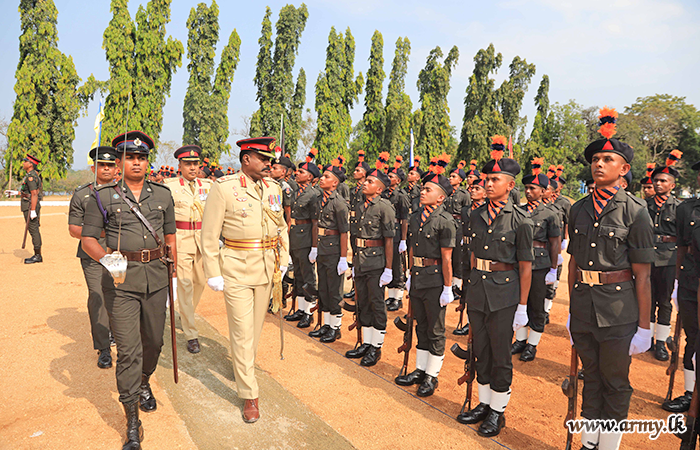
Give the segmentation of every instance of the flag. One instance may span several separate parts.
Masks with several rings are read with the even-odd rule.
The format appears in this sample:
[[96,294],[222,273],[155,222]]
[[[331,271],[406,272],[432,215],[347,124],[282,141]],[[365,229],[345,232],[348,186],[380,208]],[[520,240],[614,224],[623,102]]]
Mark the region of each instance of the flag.
[[[99,110],[97,115],[95,119],[94,128],[96,136],[91,146],[91,149],[99,146],[101,138],[101,125],[104,118],[104,113],[101,101],[99,105]],[[88,165],[94,165],[94,163],[88,155]]]
[[509,154],[509,158],[513,159],[513,145],[512,136],[509,136],[508,146]]
[[413,132],[411,127],[410,132],[410,162],[409,167],[412,163],[413,165],[414,157],[414,137]]

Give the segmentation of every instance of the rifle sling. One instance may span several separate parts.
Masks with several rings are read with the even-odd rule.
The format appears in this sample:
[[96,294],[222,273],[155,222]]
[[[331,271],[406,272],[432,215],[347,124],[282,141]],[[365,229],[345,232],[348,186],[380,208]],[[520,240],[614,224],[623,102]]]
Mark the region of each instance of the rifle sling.
[[150,223],[136,206],[135,204],[128,199],[118,185],[115,185],[114,188],[121,198],[127,205],[130,209],[138,218],[153,236],[158,246],[161,247],[163,244],[153,227]]

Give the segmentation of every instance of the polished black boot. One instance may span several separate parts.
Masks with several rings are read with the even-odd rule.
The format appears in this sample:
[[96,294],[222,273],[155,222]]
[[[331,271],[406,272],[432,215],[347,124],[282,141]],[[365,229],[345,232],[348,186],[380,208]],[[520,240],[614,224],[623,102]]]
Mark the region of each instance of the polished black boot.
[[329,330],[320,338],[320,342],[325,343],[332,343],[341,338],[341,332],[339,328],[338,329],[334,328],[329,328]]
[[464,424],[474,424],[484,420],[488,414],[490,410],[490,406],[484,403],[479,403],[477,406],[470,410],[460,414],[457,417],[457,421]]
[[142,374],[142,379],[140,387],[139,402],[139,406],[142,411],[147,412],[151,412],[156,410],[157,408],[156,400],[152,393],[149,381],[150,376]]
[[537,350],[535,346],[531,344],[527,343],[519,359],[522,361],[526,362],[533,361],[535,358]]
[[438,381],[437,377],[434,377],[430,375],[426,374],[424,379],[417,391],[417,397],[426,397],[431,396],[434,392],[438,385]]
[[375,347],[371,344],[366,353],[362,358],[360,365],[363,366],[368,367],[376,365],[381,358],[381,348]]
[[24,263],[27,264],[39,263],[44,262],[40,253],[35,253],[32,257],[24,259]]
[[301,320],[304,316],[304,311],[300,309],[296,309],[294,313],[285,315],[284,318],[287,321],[293,322]]
[[460,328],[456,328],[453,332],[454,335],[463,336],[468,335],[470,326],[471,325],[467,324]]
[[503,412],[497,412],[491,409],[490,409],[488,414],[482,423],[477,431],[478,434],[483,437],[492,437],[497,436],[500,432],[505,426],[505,417]]
[[517,340],[512,344],[511,349],[511,353],[512,355],[522,353],[527,345],[527,341],[525,340],[519,341],[521,340]]
[[297,324],[297,328],[303,329],[304,328],[308,328],[313,322],[313,316],[314,315],[310,314],[302,313],[304,314],[302,318]]
[[662,361],[668,361],[669,359],[669,355],[665,345],[665,343],[666,342],[657,340],[656,342],[654,355],[657,360]]
[[103,369],[112,368],[112,360],[110,347],[99,351],[97,366]]
[[319,328],[308,333],[309,336],[315,338],[319,338],[326,334],[330,329],[330,325],[326,324]]
[[349,350],[345,353],[345,358],[356,359],[361,358],[365,356],[371,346],[369,343],[362,343],[358,348]]
[[548,325],[550,322],[550,316],[549,312],[546,312],[545,315],[545,325]]
[[396,311],[403,307],[403,304],[401,299],[391,299],[392,301],[391,303],[387,305],[387,311],[392,311],[390,312]]
[[143,441],[143,428],[140,420],[139,419],[139,410],[137,400],[130,403],[124,403],[123,406],[126,414],[127,424],[126,441],[123,446],[122,450],[137,450],[141,449],[140,443]]
[[683,395],[669,401],[665,401],[662,405],[662,409],[669,412],[676,413],[688,412],[692,398],[692,391],[686,391]]
[[402,386],[409,386],[419,384],[421,384],[426,376],[424,371],[419,369],[415,369],[414,371],[405,375],[400,375],[395,378],[395,384]]
[[391,297],[390,297],[386,299],[385,302],[386,307],[389,308],[389,305],[392,304],[393,301],[395,301],[395,299]]
[[355,289],[353,288],[352,290],[347,293],[343,294],[343,298],[347,299],[351,299],[355,297]]

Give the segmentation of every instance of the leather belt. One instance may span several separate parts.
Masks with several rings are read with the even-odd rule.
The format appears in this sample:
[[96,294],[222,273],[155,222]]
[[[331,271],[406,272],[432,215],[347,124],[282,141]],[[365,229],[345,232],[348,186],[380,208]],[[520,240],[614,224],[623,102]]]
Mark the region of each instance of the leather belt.
[[677,237],[673,236],[661,235],[656,235],[656,242],[659,243],[673,243],[677,242]]
[[476,269],[484,272],[488,272],[507,271],[514,270],[514,265],[497,261],[487,260],[479,258],[476,258]]
[[323,228],[318,228],[318,236],[331,236],[338,235],[340,234],[339,230]]
[[126,257],[127,261],[133,261],[137,262],[146,263],[150,262],[150,261],[162,258],[166,254],[164,245],[154,249],[143,249],[139,251],[120,251],[120,253]]
[[413,260],[413,266],[416,267],[425,267],[430,266],[439,265],[443,264],[441,259],[429,258],[415,257],[414,255]]
[[539,241],[533,241],[533,248],[547,248],[547,242]]
[[384,240],[380,239],[366,239],[356,238],[356,246],[361,248],[376,247],[383,247],[384,245]]
[[309,219],[293,219],[293,218],[289,221],[291,222],[290,225],[292,226],[306,224],[310,224],[313,222]]
[[202,226],[202,221],[196,222],[180,221],[176,221],[176,228],[182,230],[201,230]]
[[577,268],[577,281],[583,283],[591,285],[602,285],[626,282],[633,280],[633,274],[631,269],[627,269],[615,271],[590,271]]
[[459,221],[461,221],[462,217],[461,218],[461,214],[452,214],[453,218],[454,218]]
[[266,249],[273,249],[277,247],[279,240],[278,236],[273,238],[257,239],[236,239],[236,240],[224,238],[224,243],[226,247],[235,250],[246,250],[248,251]]

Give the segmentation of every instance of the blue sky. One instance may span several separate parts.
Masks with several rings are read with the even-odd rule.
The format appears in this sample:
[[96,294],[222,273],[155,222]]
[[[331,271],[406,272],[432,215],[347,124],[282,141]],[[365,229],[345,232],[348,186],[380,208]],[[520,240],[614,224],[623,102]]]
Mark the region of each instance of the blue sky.
[[[689,103],[700,106],[700,3],[693,1],[614,0],[604,1],[564,0],[436,1],[311,0],[306,2],[309,16],[297,59],[296,70],[303,66],[307,74],[307,106],[313,110],[315,80],[324,67],[328,34],[331,26],[343,31],[349,26],[356,40],[355,71],[367,72],[372,33],[378,29],[384,36],[385,71],[388,75],[398,36],[407,36],[413,44],[406,87],[415,107],[419,107],[416,80],[430,50],[440,45],[445,52],[454,45],[459,46],[460,58],[452,78],[449,102],[452,124],[461,130],[464,97],[476,52],[492,43],[503,54],[504,64],[496,76],[497,86],[507,75],[509,62],[517,55],[536,65],[537,71],[526,97],[521,114],[534,118],[533,99],[543,73],[550,76],[550,101],[564,103],[572,99],[585,106],[613,106],[621,110],[639,97],[662,93],[686,97]],[[241,37],[241,60],[233,82],[229,107],[230,130],[243,128],[241,116],[250,115],[257,107],[253,82],[261,22],[267,4],[273,9],[273,25],[280,9],[286,2],[245,2],[220,0],[220,41],[218,55],[234,27]],[[55,0],[58,11],[59,49],[72,57],[83,81],[92,73],[100,80],[108,79],[108,66],[101,46],[103,33],[111,17],[108,1]],[[0,6],[0,46],[4,63],[0,67],[0,117],[11,118],[20,28],[18,2],[3,0]],[[182,107],[188,80],[186,55],[181,68],[174,75],[171,94],[166,103],[161,141],[182,141]],[[92,127],[98,104],[97,99],[76,129],[74,169],[86,167],[86,155],[95,136]],[[187,36],[186,20],[195,1],[174,0],[168,33],[186,44]],[[362,117],[364,106],[362,96],[352,112],[354,123]],[[129,5],[133,17],[140,3],[133,0]],[[232,133],[228,141],[233,145],[240,136]]]

